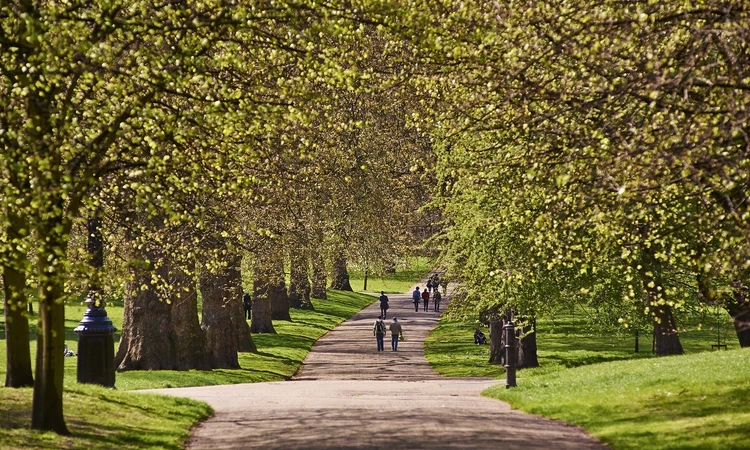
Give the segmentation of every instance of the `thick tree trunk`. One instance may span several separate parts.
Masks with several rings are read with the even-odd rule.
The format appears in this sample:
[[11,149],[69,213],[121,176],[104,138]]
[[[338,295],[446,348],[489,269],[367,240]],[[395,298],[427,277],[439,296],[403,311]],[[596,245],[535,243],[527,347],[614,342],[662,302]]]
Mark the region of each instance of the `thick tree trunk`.
[[642,249],[642,255],[640,269],[640,274],[645,293],[646,301],[651,313],[654,329],[654,343],[656,354],[662,356],[683,354],[683,349],[680,342],[676,324],[671,308],[666,302],[657,264],[651,249]]
[[291,308],[310,309],[314,309],[310,299],[310,295],[311,287],[309,279],[309,259],[305,253],[293,251],[291,255],[290,274],[289,299]]
[[[66,253],[66,243],[62,236],[67,234],[62,225],[62,218],[58,217],[52,223],[42,224],[38,229],[40,241],[45,243],[38,250],[38,264],[37,269],[40,324],[37,333],[37,352],[32,412],[32,429],[50,431],[63,435],[69,434],[64,418],[62,397],[63,393],[65,324],[63,296],[64,292],[64,275],[61,263]],[[63,205],[57,205],[61,214]]]
[[13,213],[8,214],[9,225],[6,236],[10,244],[5,256],[6,265],[3,266],[3,281],[6,351],[6,387],[29,387],[34,385],[31,365],[29,335],[29,322],[26,313],[27,305],[31,307],[26,292],[26,277],[25,270],[28,266],[28,262],[25,252],[16,250],[16,246],[24,238],[18,234],[19,230],[26,229],[21,220]]
[[726,306],[726,309],[732,317],[735,330],[741,347],[744,348],[750,347],[750,300],[741,289],[736,289],[734,295],[733,301]]
[[232,312],[234,303],[241,303],[241,293],[236,292],[236,275],[226,267],[216,274],[204,269],[200,276],[200,290],[203,302],[203,313],[201,326],[206,335],[207,351],[209,358],[209,362],[212,368],[239,368],[238,355],[238,338],[235,325],[232,320]]
[[[272,321],[273,304],[272,306],[273,290],[271,286],[273,282],[273,257],[267,253],[256,253],[254,264],[253,275],[252,316],[250,328],[252,333],[276,333]],[[270,245],[264,249],[270,252]]]
[[487,317],[489,318],[490,336],[489,361],[491,363],[504,364],[504,351],[503,328],[504,323],[502,317],[496,313],[492,313]]
[[192,265],[185,271],[175,268],[171,271],[172,291],[171,318],[172,340],[174,344],[175,370],[187,370],[192,369],[209,370],[210,366],[206,350],[206,339],[198,319],[196,281],[191,275],[194,268]]
[[326,282],[326,273],[324,260],[320,254],[316,252],[311,258],[312,272],[311,294],[312,298],[323,299],[327,299]]
[[[154,275],[160,280],[167,280],[168,268],[163,263],[162,259],[157,257],[155,252],[148,252],[145,256],[149,259],[149,263],[134,268],[133,281],[126,284],[124,299],[124,314],[121,339],[115,361],[118,371],[141,370],[170,370],[175,368],[175,352],[171,320],[171,305],[158,294],[164,290],[154,281]],[[147,289],[140,289],[143,285]]]
[[346,291],[353,291],[349,279],[349,275],[347,269],[347,261],[345,256],[342,251],[336,255],[333,262],[333,268],[331,289]]
[[228,265],[225,269],[231,301],[230,308],[230,318],[237,337],[237,348],[239,352],[256,352],[257,350],[251,335],[249,326],[247,322],[242,298],[243,294],[241,268],[241,264],[242,258],[240,254],[227,256]]
[[674,355],[683,354],[683,349],[680,342],[675,322],[670,305],[656,305],[652,306],[652,310],[654,325],[654,333],[656,354],[660,356]]
[[517,366],[518,369],[524,368],[539,367],[537,351],[536,330],[536,322],[535,318],[531,318],[529,323],[521,326],[521,335],[517,342],[518,353]]

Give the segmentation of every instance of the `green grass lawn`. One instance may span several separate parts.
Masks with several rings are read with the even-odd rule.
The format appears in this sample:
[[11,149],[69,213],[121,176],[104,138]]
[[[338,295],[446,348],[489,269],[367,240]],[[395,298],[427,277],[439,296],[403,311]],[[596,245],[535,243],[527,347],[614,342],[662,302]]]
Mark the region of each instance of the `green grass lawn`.
[[[369,274],[367,281],[367,292],[374,292],[378,293],[383,290],[386,294],[395,293],[399,294],[408,292],[411,287],[435,268],[436,259],[424,256],[415,256],[407,259],[402,265],[398,267],[395,273],[385,275]],[[356,270],[349,270],[350,283],[355,292],[364,292],[364,272]]]
[[[133,371],[116,374],[117,391],[76,383],[76,357],[65,358],[65,382],[64,404],[66,420],[74,437],[61,437],[51,433],[41,433],[29,430],[32,390],[0,388],[0,449],[41,448],[84,448],[88,449],[131,448],[181,448],[193,424],[211,414],[211,409],[204,403],[147,394],[134,394],[123,391],[137,389],[274,381],[287,379],[295,373],[315,341],[337,325],[377,299],[371,296],[352,292],[329,291],[327,300],[313,300],[315,310],[291,310],[292,322],[274,321],[277,334],[253,335],[259,353],[239,353],[240,370],[189,371]],[[66,309],[66,341],[71,349],[77,349],[77,337],[73,331],[83,314],[84,306],[68,305]],[[115,304],[108,307],[108,315],[119,330],[122,322],[122,307]],[[3,326],[0,336],[0,377],[4,380],[6,351]],[[32,362],[36,354],[36,344],[31,342]]]
[[[645,448],[750,448],[750,349],[740,349],[730,324],[725,322],[719,331],[725,330],[729,351],[711,351],[711,344],[716,342],[717,328],[688,326],[680,334],[686,355],[661,358],[651,355],[651,335],[641,336],[639,353],[634,353],[634,338],[632,334],[607,333],[587,328],[584,314],[560,314],[551,319],[540,320],[538,326],[538,353],[541,367],[518,371],[518,388],[508,390],[503,386],[485,391],[484,395],[508,401],[515,408],[580,425],[616,449]],[[427,359],[437,371],[447,376],[481,376],[504,377],[504,368],[487,363],[488,346],[473,345],[474,324],[444,318],[424,343]]]

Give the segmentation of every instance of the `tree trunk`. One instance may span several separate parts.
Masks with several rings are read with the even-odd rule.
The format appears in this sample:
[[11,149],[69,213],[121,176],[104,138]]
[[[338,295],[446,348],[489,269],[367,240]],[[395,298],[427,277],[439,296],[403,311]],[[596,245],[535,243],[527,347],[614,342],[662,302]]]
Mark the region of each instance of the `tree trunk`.
[[680,342],[676,324],[671,308],[666,302],[657,264],[651,249],[642,249],[643,255],[641,259],[640,274],[645,293],[647,304],[651,312],[654,329],[654,337],[656,354],[662,356],[683,354],[683,349]]
[[228,266],[224,269],[228,280],[231,298],[230,311],[230,318],[235,330],[237,338],[237,348],[239,352],[256,352],[257,350],[251,335],[249,326],[246,320],[246,316],[244,308],[241,268],[242,256],[237,254],[227,256]]
[[[168,269],[155,251],[147,251],[144,256],[149,260],[144,265],[134,266],[133,281],[126,284],[124,299],[124,314],[121,339],[115,361],[118,371],[141,370],[170,370],[175,368],[175,352],[171,320],[171,306],[163,297],[163,286],[159,286],[157,280],[168,280]],[[140,289],[143,285],[147,289]]]
[[346,291],[353,291],[349,279],[349,275],[347,269],[347,261],[342,251],[335,256],[333,263],[333,277],[331,289]]
[[317,252],[311,257],[312,273],[311,294],[312,298],[325,299],[327,298],[326,285],[326,273],[324,261],[321,255]]
[[310,299],[310,295],[311,287],[309,279],[309,259],[305,253],[293,251],[291,255],[290,274],[289,299],[291,308],[314,309]]
[[[267,253],[258,253],[255,257],[253,275],[252,315],[250,329],[251,333],[276,333],[272,321],[272,291],[271,287],[272,277],[272,262],[273,258]],[[270,245],[265,249],[270,251]]]
[[490,363],[504,364],[504,351],[503,328],[504,322],[502,317],[496,313],[489,314],[490,337],[489,360]]
[[750,347],[750,300],[742,289],[735,289],[733,301],[726,305],[726,309],[732,317],[735,330],[741,347],[744,348]]
[[69,434],[63,415],[63,393],[65,322],[63,297],[64,293],[64,276],[62,264],[66,254],[66,242],[63,237],[67,232],[68,227],[63,226],[63,219],[59,215],[63,210],[62,205],[52,205],[51,209],[57,206],[56,212],[49,212],[53,217],[49,222],[38,225],[38,241],[42,243],[37,254],[38,261],[37,268],[40,324],[37,333],[37,353],[33,399],[31,428],[35,430],[52,431],[62,435]]
[[238,360],[238,338],[235,325],[232,320],[232,312],[234,303],[241,303],[241,293],[236,292],[237,279],[233,272],[227,267],[215,274],[205,269],[200,274],[200,288],[203,304],[203,313],[201,326],[205,333],[209,362],[212,368],[240,368]]
[[28,317],[26,315],[27,304],[31,308],[26,292],[26,271],[28,267],[28,261],[24,251],[17,250],[18,245],[22,247],[22,241],[24,237],[19,234],[19,230],[27,229],[22,220],[15,214],[9,211],[8,216],[9,225],[6,234],[8,243],[3,270],[3,282],[6,348],[6,387],[29,387],[34,385],[31,365],[29,337],[30,333]]
[[195,268],[192,263],[186,271],[176,267],[171,270],[172,291],[171,318],[170,322],[175,355],[175,370],[187,370],[191,369],[210,370],[210,366],[206,350],[206,339],[198,318],[196,281],[191,274]]
[[518,369],[524,368],[539,367],[537,351],[536,330],[536,322],[535,318],[530,319],[528,324],[523,324],[519,325],[521,333],[520,334],[520,339],[517,340],[518,355],[517,364]]

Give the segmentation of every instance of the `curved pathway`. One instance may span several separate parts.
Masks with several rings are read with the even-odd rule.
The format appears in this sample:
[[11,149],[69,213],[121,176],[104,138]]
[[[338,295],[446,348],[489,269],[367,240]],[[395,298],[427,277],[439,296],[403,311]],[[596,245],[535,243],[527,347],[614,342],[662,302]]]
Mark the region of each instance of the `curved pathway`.
[[488,379],[460,379],[440,377],[429,365],[424,356],[423,341],[439,319],[439,313],[414,311],[409,294],[390,295],[389,323],[394,315],[403,325],[405,340],[399,344],[399,351],[392,353],[388,337],[385,352],[377,352],[371,327],[380,310],[377,301],[317,341],[293,381],[154,390],[149,391],[204,400],[214,408],[216,414],[194,429],[188,444],[188,449],[407,449],[512,448],[537,449],[560,448],[605,448],[602,444],[578,428],[559,422],[511,410],[506,403],[479,396],[482,390],[501,381]]

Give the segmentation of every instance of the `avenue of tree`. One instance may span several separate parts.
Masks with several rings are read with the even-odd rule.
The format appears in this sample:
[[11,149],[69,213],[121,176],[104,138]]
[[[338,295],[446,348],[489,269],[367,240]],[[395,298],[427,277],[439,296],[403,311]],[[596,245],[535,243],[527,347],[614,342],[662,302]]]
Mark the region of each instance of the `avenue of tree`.
[[[311,307],[310,297],[324,298],[327,278],[335,289],[350,289],[346,267],[352,262],[373,272],[386,270],[412,244],[406,231],[427,201],[446,218],[437,242],[464,294],[455,304],[462,313],[485,314],[493,327],[493,350],[500,348],[497,331],[512,311],[521,324],[521,365],[535,365],[534,320],[562,304],[582,303],[606,314],[602,321],[639,330],[649,320],[660,356],[681,353],[677,320],[685,306],[718,305],[731,313],[741,346],[750,346],[750,301],[748,297],[750,108],[749,13],[745,2],[710,0],[696,2],[523,0],[508,2],[418,0],[175,2],[160,4],[139,0],[43,2],[16,0],[0,6],[0,140],[1,144],[0,245],[7,347],[7,386],[34,386],[32,428],[67,433],[62,405],[64,305],[90,290],[98,297],[123,296],[126,313],[116,361],[119,370],[238,368],[237,351],[255,351],[251,333],[274,332],[272,320],[289,320],[289,307]],[[39,313],[36,371],[31,371],[28,304],[36,299]],[[86,241],[101,234],[105,249],[104,267],[90,266]],[[246,322],[241,301],[243,290],[252,290],[252,322]],[[243,285],[242,268],[253,274],[252,286]]]

